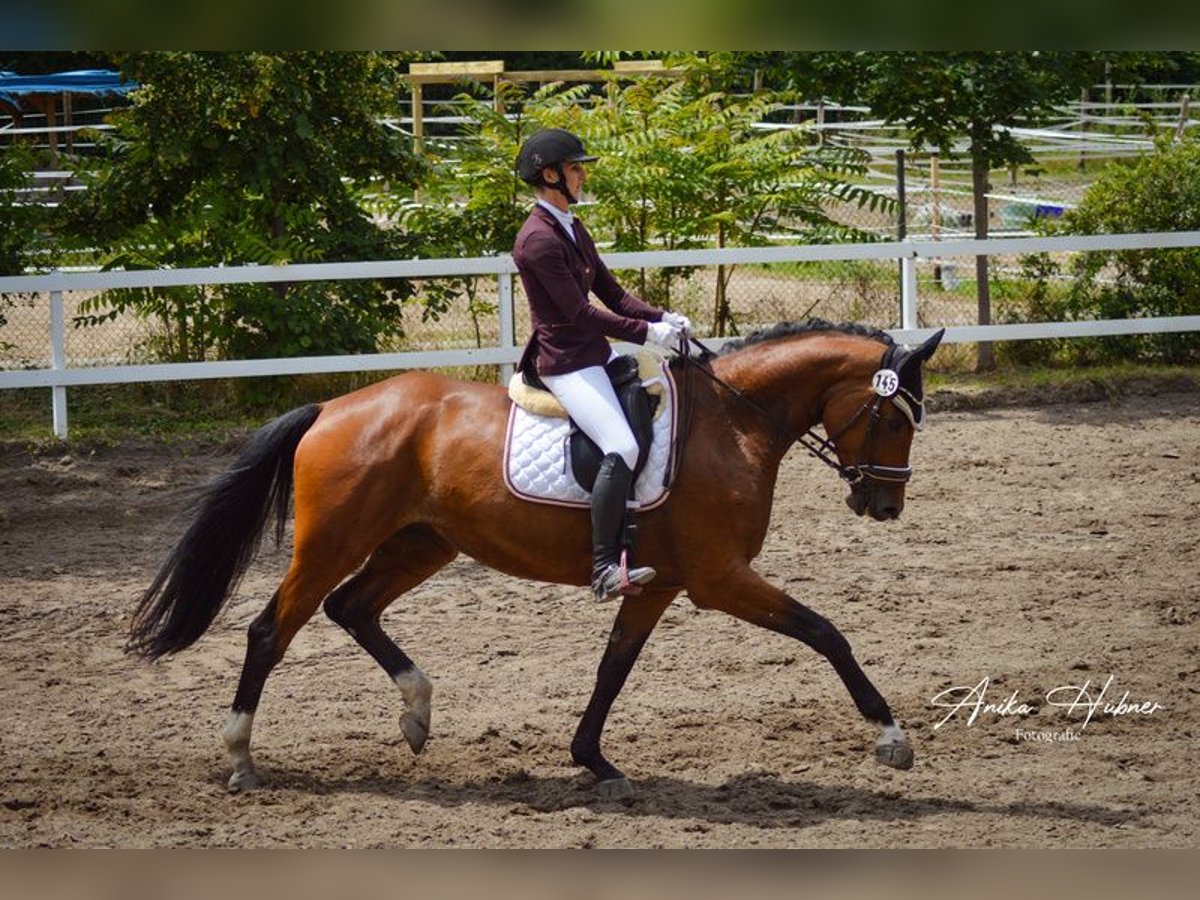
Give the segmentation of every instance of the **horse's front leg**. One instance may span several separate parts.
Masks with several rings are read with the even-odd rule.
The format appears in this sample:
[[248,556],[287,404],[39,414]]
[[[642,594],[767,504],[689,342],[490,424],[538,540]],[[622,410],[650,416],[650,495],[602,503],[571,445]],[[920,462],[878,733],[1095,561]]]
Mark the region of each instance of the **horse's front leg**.
[[782,634],[801,640],[829,660],[845,685],[861,714],[881,729],[875,748],[876,761],[893,768],[907,769],[913,766],[913,752],[902,729],[895,723],[887,703],[865,674],[855,658],[847,640],[833,624],[819,614],[796,601],[766,581],[748,567],[741,567],[725,578],[694,589],[689,586],[689,595],[698,606],[719,609],[744,620]]
[[602,797],[617,799],[633,796],[633,789],[627,778],[602,755],[600,748],[600,738],[609,712],[648,637],[677,592],[646,590],[643,594],[623,600],[599,666],[592,695],[580,721],[571,745],[573,761],[591,770],[597,780],[597,791]]

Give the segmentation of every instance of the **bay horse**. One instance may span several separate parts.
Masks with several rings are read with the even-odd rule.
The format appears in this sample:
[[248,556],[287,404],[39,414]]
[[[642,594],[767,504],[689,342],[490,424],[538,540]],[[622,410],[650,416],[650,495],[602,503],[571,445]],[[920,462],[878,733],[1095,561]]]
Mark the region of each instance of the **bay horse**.
[[[381,629],[380,615],[393,601],[463,554],[505,574],[547,582],[587,586],[591,573],[589,512],[519,500],[505,488],[500,469],[510,402],[503,387],[413,370],[328,401],[289,411],[254,433],[230,469],[202,489],[195,518],[144,594],[134,614],[127,650],[152,659],[185,649],[207,630],[253,558],[271,516],[280,541],[294,495],[294,547],[290,565],[274,596],[249,626],[245,660],[223,737],[233,768],[228,789],[239,792],[260,783],[250,755],[251,727],[266,679],[318,605],[375,659],[400,690],[405,705],[399,728],[414,754],[422,750],[429,734],[432,684],[425,674]],[[640,596],[623,598],[598,668],[595,685],[570,746],[573,761],[594,773],[602,797],[631,796],[629,780],[601,754],[600,738],[608,713],[646,641],[670,602],[683,591],[700,608],[718,610],[808,644],[832,664],[862,715],[881,729],[875,748],[877,761],[902,770],[911,767],[914,754],[886,702],[859,666],[846,639],[832,623],[763,579],[750,566],[764,544],[780,460],[798,439],[847,479],[852,512],[883,521],[898,518],[903,507],[911,440],[923,419],[922,367],[943,335],[939,332],[915,349],[900,347],[885,333],[813,320],[803,324],[786,323],[731,344],[703,363],[681,356],[671,363],[681,390],[688,432],[668,501],[638,516],[638,561],[659,573]],[[820,423],[828,439],[811,431]]]

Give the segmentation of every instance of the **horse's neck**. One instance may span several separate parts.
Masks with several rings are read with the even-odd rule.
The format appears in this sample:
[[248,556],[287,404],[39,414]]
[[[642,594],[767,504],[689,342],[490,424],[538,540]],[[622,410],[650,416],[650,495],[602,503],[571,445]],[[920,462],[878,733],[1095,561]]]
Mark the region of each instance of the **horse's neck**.
[[860,367],[861,348],[840,340],[820,340],[814,337],[800,337],[746,348],[718,361],[717,374],[765,409],[794,432],[801,433],[817,423],[829,394],[842,382],[855,375]]

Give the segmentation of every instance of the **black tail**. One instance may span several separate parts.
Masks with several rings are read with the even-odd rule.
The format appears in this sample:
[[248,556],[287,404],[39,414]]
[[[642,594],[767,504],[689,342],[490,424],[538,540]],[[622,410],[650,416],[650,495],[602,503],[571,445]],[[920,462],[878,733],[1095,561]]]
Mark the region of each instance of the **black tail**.
[[320,406],[313,404],[289,412],[256,431],[232,468],[206,485],[198,500],[198,514],[141,599],[136,609],[126,650],[153,659],[188,648],[208,629],[257,552],[272,509],[275,515],[277,541],[282,540],[292,493],[294,455],[300,441],[319,415]]

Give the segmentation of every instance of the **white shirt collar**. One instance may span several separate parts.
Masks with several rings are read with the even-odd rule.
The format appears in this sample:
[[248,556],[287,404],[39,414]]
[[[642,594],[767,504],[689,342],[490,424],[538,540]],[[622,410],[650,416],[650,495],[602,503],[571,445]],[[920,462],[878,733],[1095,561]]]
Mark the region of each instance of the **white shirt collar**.
[[542,198],[538,198],[537,204],[548,210],[555,218],[571,238],[575,241],[575,235],[573,229],[573,223],[575,219],[575,215],[570,211],[564,212],[548,201]]

